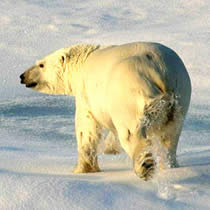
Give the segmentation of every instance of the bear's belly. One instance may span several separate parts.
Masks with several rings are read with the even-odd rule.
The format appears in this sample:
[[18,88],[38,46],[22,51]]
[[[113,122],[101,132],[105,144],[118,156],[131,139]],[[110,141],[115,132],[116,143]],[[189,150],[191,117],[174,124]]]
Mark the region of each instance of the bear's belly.
[[90,102],[89,106],[90,104],[90,111],[97,122],[104,128],[111,130],[112,132],[116,132],[114,131],[116,130],[111,117],[108,112],[102,109],[105,107],[98,105],[97,107],[97,104],[93,102],[92,107]]

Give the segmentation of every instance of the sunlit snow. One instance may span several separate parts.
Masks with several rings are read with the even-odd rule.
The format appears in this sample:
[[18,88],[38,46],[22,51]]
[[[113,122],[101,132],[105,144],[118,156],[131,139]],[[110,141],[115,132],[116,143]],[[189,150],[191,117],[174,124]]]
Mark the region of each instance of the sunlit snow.
[[[156,1],[138,0],[123,1],[119,0],[105,0],[101,1],[91,0],[84,1],[80,0],[0,0],[0,137],[0,210],[32,210],[107,209],[133,209],[210,209],[210,0],[174,0],[170,1],[160,0]],[[78,43],[119,44],[134,41],[146,41],[159,42],[175,50],[184,62],[192,80],[192,98],[191,105],[179,143],[177,157],[181,168],[166,170],[160,173],[151,181],[145,182],[136,177],[132,169],[132,164],[126,154],[115,156],[108,156],[101,154],[99,159],[102,172],[94,174],[75,175],[70,172],[77,161],[77,154],[74,127],[74,98],[69,96],[51,96],[39,94],[27,89],[19,84],[19,76],[38,59],[57,49]]]

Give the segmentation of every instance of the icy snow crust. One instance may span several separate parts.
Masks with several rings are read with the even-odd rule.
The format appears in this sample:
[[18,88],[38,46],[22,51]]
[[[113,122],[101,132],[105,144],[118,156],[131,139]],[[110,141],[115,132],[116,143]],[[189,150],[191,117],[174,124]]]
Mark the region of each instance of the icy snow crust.
[[[50,1],[24,0],[18,1],[9,0],[0,2],[0,131],[0,210],[55,210],[84,209],[196,209],[210,209],[210,62],[210,4],[209,0],[171,1],[144,1],[140,0],[120,1],[109,0],[105,1],[59,0]],[[50,96],[38,94],[19,85],[19,75],[38,59],[59,48],[66,47],[76,43],[119,44],[133,41],[148,41],[159,42],[168,46],[175,50],[183,60],[191,76],[193,92],[191,105],[180,140],[178,148],[178,160],[181,168],[168,169],[161,173],[156,170],[156,178],[148,182],[141,181],[134,173],[132,169],[132,164],[126,154],[115,156],[109,156],[101,154],[99,159],[102,172],[93,174],[77,175],[70,173],[76,163],[77,155],[74,128],[74,98],[67,96]]]

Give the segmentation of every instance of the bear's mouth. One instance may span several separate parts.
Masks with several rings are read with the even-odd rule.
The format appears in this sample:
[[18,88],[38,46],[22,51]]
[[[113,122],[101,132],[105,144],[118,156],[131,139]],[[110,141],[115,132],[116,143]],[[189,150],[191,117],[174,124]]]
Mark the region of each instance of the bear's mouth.
[[28,88],[32,88],[38,85],[37,84],[36,82],[31,82],[33,83],[26,84],[27,89]]
[[35,82],[30,81],[32,82],[28,81],[29,80],[25,77],[25,73],[24,73],[20,75],[20,79],[21,79],[20,83],[23,84],[25,84],[27,88],[35,88],[33,87],[38,86],[36,85],[39,83]]

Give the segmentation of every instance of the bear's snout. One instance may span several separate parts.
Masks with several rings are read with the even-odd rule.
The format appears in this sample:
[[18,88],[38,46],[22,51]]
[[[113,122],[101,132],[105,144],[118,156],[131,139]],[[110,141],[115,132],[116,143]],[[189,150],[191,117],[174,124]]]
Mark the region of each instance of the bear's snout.
[[21,84],[25,84],[27,88],[35,88],[33,87],[37,86],[37,82],[33,81],[28,78],[29,71],[27,71],[22,74],[20,76],[21,81],[20,82]]
[[20,75],[20,79],[21,79],[20,83],[23,84],[24,84],[24,82],[25,78],[24,73]]

